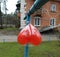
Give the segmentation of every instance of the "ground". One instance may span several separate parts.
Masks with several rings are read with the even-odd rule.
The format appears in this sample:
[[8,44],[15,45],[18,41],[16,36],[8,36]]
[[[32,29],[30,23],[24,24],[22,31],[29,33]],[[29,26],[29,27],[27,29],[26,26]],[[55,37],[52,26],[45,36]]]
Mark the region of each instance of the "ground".
[[[43,42],[39,45],[38,46],[34,46],[29,44],[29,48],[28,57],[60,57],[60,46],[58,45],[58,41],[48,41],[50,42],[46,41],[48,42]],[[8,43],[3,42],[5,43],[0,43],[0,57],[24,57],[24,46],[17,43],[18,42],[12,42],[10,43],[6,42]]]
[[[5,29],[0,29],[0,42],[17,42],[17,37],[19,33],[19,29],[17,28],[3,28]],[[49,41],[54,40],[58,40],[58,38],[56,34],[52,33],[48,32],[50,33],[41,33],[42,35],[42,41]]]
[[5,29],[0,29],[0,42],[16,42],[17,40],[17,36],[19,32],[18,28],[3,28]]
[[[10,29],[12,28],[8,28],[6,29],[0,30],[0,57],[24,57],[24,46],[17,43],[17,36],[19,32],[19,30],[15,28]],[[54,34],[50,35],[52,34],[42,34],[42,37],[43,41],[40,45],[36,46],[34,46],[30,44],[29,45],[29,50],[28,57],[60,57],[60,42],[58,41],[57,40],[57,36]],[[52,41],[51,42],[51,40],[52,40]]]
[[12,27],[14,28],[8,28],[0,29],[0,35],[18,35],[19,31],[19,29],[17,28]]

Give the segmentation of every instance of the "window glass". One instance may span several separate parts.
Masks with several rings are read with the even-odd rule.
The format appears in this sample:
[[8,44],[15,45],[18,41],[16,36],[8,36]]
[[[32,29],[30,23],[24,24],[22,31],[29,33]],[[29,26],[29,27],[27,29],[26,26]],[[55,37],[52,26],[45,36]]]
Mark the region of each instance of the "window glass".
[[56,11],[56,4],[51,4],[51,11]]
[[40,17],[36,16],[38,17],[35,17],[35,26],[39,26],[40,24]]

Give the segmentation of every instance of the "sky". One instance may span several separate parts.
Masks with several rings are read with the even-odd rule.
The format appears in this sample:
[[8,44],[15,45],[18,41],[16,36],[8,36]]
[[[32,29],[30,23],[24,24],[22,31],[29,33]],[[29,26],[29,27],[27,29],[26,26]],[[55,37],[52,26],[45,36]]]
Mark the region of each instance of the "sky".
[[[8,8],[7,14],[13,13],[15,11],[17,2],[19,0],[9,0],[6,2],[7,10]],[[2,5],[2,10],[4,13],[4,7]]]

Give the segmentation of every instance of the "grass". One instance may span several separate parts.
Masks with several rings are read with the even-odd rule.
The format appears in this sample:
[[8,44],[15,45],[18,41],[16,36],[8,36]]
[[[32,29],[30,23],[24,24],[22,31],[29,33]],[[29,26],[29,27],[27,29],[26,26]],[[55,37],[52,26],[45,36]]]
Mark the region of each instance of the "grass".
[[[28,57],[60,57],[60,46],[58,46],[58,42],[56,41],[53,41],[49,42],[43,42],[41,45],[37,46],[32,46],[34,45],[31,46],[30,44],[29,49]],[[24,57],[24,46],[17,44],[19,43],[13,42],[11,43],[0,43],[0,57]]]
[[12,27],[10,28],[8,28],[0,29],[0,33],[3,34],[8,34],[11,35],[9,34],[14,35],[12,34],[18,35],[19,31],[18,28]]

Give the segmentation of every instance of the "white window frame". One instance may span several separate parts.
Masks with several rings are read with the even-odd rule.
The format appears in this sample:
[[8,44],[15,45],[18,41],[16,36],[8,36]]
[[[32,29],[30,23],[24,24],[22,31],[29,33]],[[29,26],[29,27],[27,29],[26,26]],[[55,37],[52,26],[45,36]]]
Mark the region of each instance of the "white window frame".
[[[56,10],[56,4],[51,4],[51,11],[53,12],[57,11]],[[55,8],[53,8],[54,6]]]
[[[41,25],[41,21],[39,16],[35,16],[34,19],[34,26],[40,26]],[[39,18],[39,25],[36,25],[35,23],[35,19],[36,19]]]
[[[56,24],[56,18],[50,18],[50,26],[55,26]],[[51,20],[54,19],[54,25],[51,25]]]

